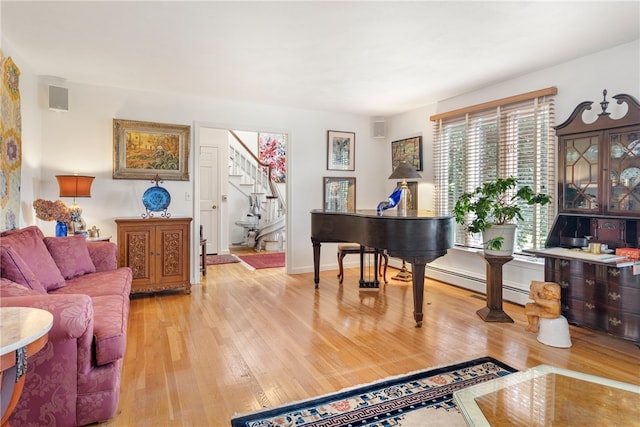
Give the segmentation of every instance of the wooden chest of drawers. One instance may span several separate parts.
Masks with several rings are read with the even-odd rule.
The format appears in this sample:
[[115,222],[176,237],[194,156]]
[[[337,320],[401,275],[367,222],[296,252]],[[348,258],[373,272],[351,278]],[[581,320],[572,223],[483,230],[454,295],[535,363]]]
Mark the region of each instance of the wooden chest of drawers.
[[570,323],[604,331],[617,336],[635,341],[640,343],[640,275],[633,275],[633,266],[617,267],[571,259],[555,258],[545,258],[545,280],[560,283],[562,290],[562,313]]

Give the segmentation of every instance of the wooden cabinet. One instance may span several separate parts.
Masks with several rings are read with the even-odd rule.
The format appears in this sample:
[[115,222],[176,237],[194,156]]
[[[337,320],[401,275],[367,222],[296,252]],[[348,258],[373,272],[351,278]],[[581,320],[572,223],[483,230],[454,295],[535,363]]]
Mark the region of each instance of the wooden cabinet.
[[190,230],[191,218],[150,218],[144,219],[136,218],[116,219],[118,239],[118,265],[131,267],[133,274],[132,293],[146,293],[177,289],[181,289],[190,294]]
[[[583,122],[583,113],[591,108],[592,102],[583,102],[576,107],[568,120],[555,128],[558,139],[558,214],[547,239],[546,247],[574,247],[587,245],[586,236],[590,236],[590,242],[606,243],[612,250],[624,247],[638,247],[640,240],[640,103],[630,95],[622,94],[612,97],[620,104],[626,104],[628,110],[620,117],[615,119],[607,112],[608,104],[605,90],[600,112],[595,121]],[[545,257],[545,280],[560,283],[562,290],[562,314],[572,323],[607,332],[613,335],[640,342],[640,265],[593,262],[561,256],[550,256],[541,251],[537,255]]]
[[591,108],[592,102],[585,102],[578,105],[568,120],[556,127],[559,153],[559,186],[558,190],[559,212],[609,215],[627,217],[640,217],[640,104],[631,96],[624,94],[613,96],[619,104],[627,104],[628,109],[625,115],[614,120],[607,111],[606,90],[601,104],[603,109],[594,122],[586,123],[582,120],[584,112]]
[[570,323],[588,327],[606,332],[627,339],[640,342],[640,274],[633,275],[633,266],[620,267],[601,263],[593,263],[562,258],[548,257],[545,261],[545,280],[559,283],[562,289],[562,313]]

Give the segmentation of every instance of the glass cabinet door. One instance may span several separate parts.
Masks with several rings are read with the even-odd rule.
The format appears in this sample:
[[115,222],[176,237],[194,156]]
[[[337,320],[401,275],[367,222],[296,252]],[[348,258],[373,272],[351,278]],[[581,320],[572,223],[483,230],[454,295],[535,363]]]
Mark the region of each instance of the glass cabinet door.
[[609,133],[608,160],[609,181],[607,200],[607,212],[625,215],[640,213],[640,128],[626,131],[613,132]]
[[566,138],[561,141],[561,152],[564,156],[564,170],[559,171],[563,175],[561,192],[562,196],[562,210],[581,212],[590,212],[597,211],[599,207],[598,198],[600,168],[599,159],[599,134],[589,135],[572,138]]

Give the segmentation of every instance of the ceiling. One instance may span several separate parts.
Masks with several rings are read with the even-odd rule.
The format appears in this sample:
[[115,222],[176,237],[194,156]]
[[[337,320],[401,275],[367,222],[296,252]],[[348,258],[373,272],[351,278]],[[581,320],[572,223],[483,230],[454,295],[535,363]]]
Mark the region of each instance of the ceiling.
[[377,117],[393,115],[640,38],[640,1],[565,1],[508,2],[410,1],[404,2],[322,1],[309,2],[129,1],[43,1],[0,1],[3,37],[36,74],[71,82],[176,93],[306,109],[362,114]]

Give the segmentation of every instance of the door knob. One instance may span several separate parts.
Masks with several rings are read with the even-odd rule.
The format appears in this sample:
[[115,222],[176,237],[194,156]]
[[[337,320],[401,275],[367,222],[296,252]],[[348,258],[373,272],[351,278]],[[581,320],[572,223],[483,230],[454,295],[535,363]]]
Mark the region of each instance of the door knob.
[[217,209],[217,205],[213,204],[215,205],[212,205],[212,209]]

